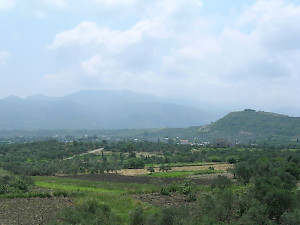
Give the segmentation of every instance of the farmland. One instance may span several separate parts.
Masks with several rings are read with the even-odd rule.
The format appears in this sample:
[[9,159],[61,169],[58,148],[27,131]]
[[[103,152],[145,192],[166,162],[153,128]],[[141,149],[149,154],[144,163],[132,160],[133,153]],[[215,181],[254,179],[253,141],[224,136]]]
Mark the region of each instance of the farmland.
[[[271,224],[287,224],[296,218],[300,201],[297,186],[300,172],[299,165],[299,150],[295,149],[291,150],[270,148],[214,148],[199,148],[177,145],[125,142],[101,145],[101,143],[62,143],[50,141],[33,143],[1,146],[1,187],[0,202],[1,224],[78,224],[97,224],[101,220],[108,224],[166,224],[166,216],[173,221],[171,225],[188,224],[218,224],[245,223],[243,221]],[[253,210],[264,211],[265,215],[258,219],[249,213]],[[274,201],[278,201],[279,208],[274,207]],[[48,171],[52,168],[50,176],[43,171]],[[264,208],[259,208],[256,204],[260,204]],[[16,159],[11,166],[12,159]]]

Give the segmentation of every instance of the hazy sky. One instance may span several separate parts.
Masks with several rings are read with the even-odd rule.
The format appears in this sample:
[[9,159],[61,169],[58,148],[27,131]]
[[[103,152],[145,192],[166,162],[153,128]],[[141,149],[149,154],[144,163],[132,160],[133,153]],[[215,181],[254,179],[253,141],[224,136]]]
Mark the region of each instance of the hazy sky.
[[234,104],[264,109],[274,107],[300,107],[300,0],[293,0],[179,0],[0,0],[0,99],[9,95],[26,96],[39,93],[55,96],[59,96],[85,89],[126,89],[138,92],[185,98],[215,104]]

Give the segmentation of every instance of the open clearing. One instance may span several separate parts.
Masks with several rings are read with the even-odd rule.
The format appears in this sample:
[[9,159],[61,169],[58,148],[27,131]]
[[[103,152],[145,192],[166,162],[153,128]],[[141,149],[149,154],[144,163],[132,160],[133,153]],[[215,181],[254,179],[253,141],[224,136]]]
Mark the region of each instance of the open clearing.
[[[220,164],[215,164],[209,163],[207,164],[206,164],[198,166],[178,166],[172,167],[172,171],[194,171],[209,170],[210,167],[212,167],[216,170],[221,170],[225,171],[229,168],[231,168],[234,166],[231,164],[224,164],[226,163]],[[134,176],[147,174],[150,172],[146,170],[148,169],[123,169],[119,171],[118,170],[118,174],[128,176]],[[154,167],[155,172],[160,172],[159,169],[159,167]]]
[[[85,174],[87,175],[83,175],[67,176],[66,178],[76,179],[80,180],[97,181],[107,182],[122,183],[126,183],[135,184],[133,183],[140,184],[157,184],[155,183],[168,184],[174,182],[180,182],[184,181],[184,178],[153,178],[149,176],[128,176],[117,174]],[[210,185],[212,182],[212,180],[206,179],[192,179],[195,184],[200,185]]]

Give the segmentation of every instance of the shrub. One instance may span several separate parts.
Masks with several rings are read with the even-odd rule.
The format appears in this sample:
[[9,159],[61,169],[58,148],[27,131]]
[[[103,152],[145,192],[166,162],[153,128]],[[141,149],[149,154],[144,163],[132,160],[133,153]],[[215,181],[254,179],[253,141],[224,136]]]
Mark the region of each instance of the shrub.
[[160,194],[163,195],[170,195],[170,192],[167,186],[163,185],[160,190]]
[[191,180],[187,179],[185,179],[180,188],[180,193],[185,194],[189,194],[193,191],[195,190],[195,185]]
[[0,177],[0,194],[11,194],[24,193],[28,192],[33,185],[33,181],[30,178],[22,176],[20,177],[9,176],[7,175],[3,177]]
[[225,176],[218,175],[218,177],[217,178],[213,180],[212,188],[217,188],[215,187],[222,189],[224,189],[230,186],[231,184],[232,186],[232,182],[231,179]]
[[143,224],[145,220],[144,212],[142,208],[140,207],[137,208],[130,212],[129,217],[130,215],[130,225],[143,225]]
[[66,208],[59,213],[56,217],[57,217],[58,221],[53,221],[49,223],[50,225],[63,224],[65,225],[70,224],[74,225],[87,224],[92,224],[111,225],[122,224],[122,220],[121,219],[118,215],[114,214],[108,206],[104,204],[100,204],[95,200],[88,200],[78,205],[73,208]]
[[167,186],[167,187],[170,192],[177,192],[179,189],[179,185],[177,183],[173,182],[171,183]]

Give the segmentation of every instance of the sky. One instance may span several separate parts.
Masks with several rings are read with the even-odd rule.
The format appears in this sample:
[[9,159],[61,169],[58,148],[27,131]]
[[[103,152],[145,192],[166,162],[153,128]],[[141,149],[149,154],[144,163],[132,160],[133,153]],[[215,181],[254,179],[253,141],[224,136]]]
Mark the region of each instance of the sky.
[[265,110],[280,108],[300,108],[300,0],[129,0],[0,0],[0,98],[12,95],[24,97],[40,93],[51,96],[61,96],[82,90],[93,89],[126,90],[189,100],[197,103],[223,106],[227,105]]

